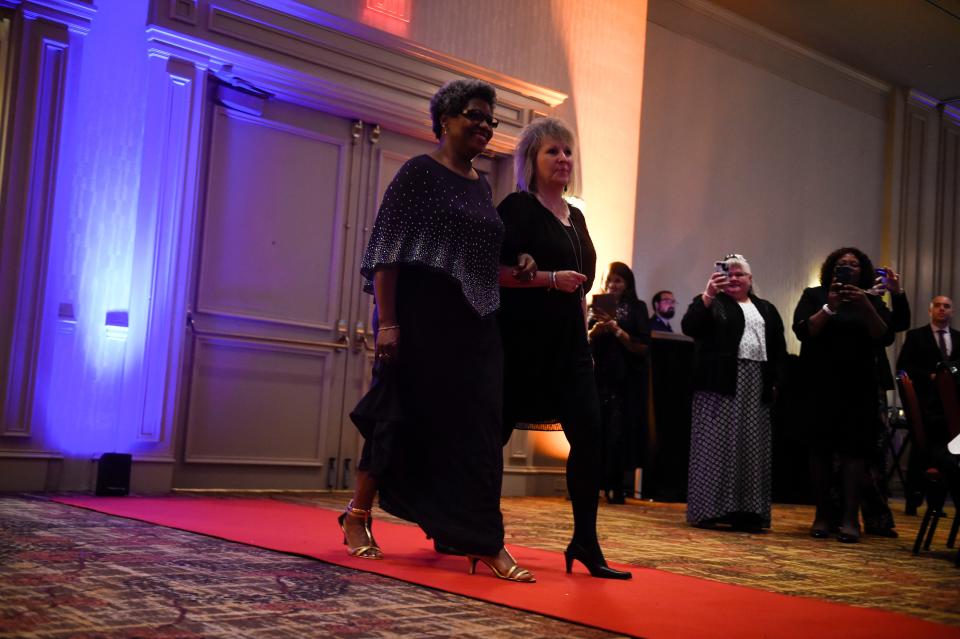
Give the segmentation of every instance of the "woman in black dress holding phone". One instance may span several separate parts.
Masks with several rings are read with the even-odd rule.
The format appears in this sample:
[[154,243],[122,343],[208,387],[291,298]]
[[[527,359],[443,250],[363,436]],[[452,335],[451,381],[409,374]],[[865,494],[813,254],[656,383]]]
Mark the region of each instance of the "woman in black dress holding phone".
[[828,537],[832,528],[829,513],[829,489],[834,455],[839,458],[841,467],[842,516],[837,539],[847,543],[858,542],[860,535],[859,508],[866,458],[874,446],[872,441],[879,427],[878,394],[880,383],[876,361],[877,350],[893,343],[894,333],[891,314],[882,300],[868,292],[874,284],[874,268],[868,256],[857,248],[844,247],[832,252],[823,263],[820,274],[821,286],[805,289],[795,310],[793,329],[801,344],[800,360],[805,391],[806,420],[811,437],[811,474],[816,493],[817,511],[810,533],[815,539]]
[[522,132],[515,156],[515,172],[519,190],[505,198],[497,208],[506,229],[500,264],[516,265],[521,254],[529,254],[536,262],[538,270],[530,281],[501,280],[501,318],[505,363],[504,390],[505,442],[514,428],[553,430],[562,428],[570,444],[566,478],[574,515],[574,533],[564,555],[568,573],[574,560],[580,561],[594,577],[628,579],[632,574],[608,568],[597,538],[596,524],[601,474],[600,412],[589,345],[587,341],[584,296],[594,283],[596,255],[582,212],[562,199],[572,174],[573,134],[563,122],[554,118],[539,118],[527,126]]

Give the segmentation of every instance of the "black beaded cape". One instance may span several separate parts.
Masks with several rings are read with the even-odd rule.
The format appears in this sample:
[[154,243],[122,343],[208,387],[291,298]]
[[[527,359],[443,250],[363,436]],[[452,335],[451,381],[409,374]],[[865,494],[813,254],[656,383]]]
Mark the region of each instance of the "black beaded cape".
[[372,281],[375,270],[382,266],[403,264],[421,266],[446,274],[458,282],[466,299],[479,316],[483,317],[497,310],[500,304],[498,279],[499,271],[498,257],[504,232],[503,226],[492,203],[492,190],[484,177],[474,180],[455,174],[428,155],[420,155],[409,160],[402,166],[386,191],[359,270],[365,279],[364,290],[373,293]]
[[504,229],[491,200],[491,189],[482,176],[474,181],[454,172],[425,154],[405,162],[387,189],[362,262],[361,274],[370,282],[377,268],[396,265],[395,314],[401,332],[397,358],[380,362],[370,390],[350,415],[366,440],[358,469],[368,471],[377,481],[380,507],[389,513],[418,524],[431,539],[466,553],[494,556],[503,545],[503,523],[499,505],[503,472],[502,437],[503,361],[497,317],[499,256]]

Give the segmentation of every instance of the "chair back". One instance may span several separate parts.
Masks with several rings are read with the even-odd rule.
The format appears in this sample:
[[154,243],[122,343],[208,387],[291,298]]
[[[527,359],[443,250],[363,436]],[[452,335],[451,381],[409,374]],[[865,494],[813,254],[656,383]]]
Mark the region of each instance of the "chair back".
[[896,379],[898,390],[907,422],[913,435],[914,444],[921,450],[926,450],[927,443],[926,432],[923,424],[921,411],[915,388],[912,381],[906,371],[901,370],[896,373]]
[[960,362],[941,362],[938,366],[936,378],[937,385],[947,424],[947,428],[951,439],[960,435],[960,398],[958,394],[960,390]]

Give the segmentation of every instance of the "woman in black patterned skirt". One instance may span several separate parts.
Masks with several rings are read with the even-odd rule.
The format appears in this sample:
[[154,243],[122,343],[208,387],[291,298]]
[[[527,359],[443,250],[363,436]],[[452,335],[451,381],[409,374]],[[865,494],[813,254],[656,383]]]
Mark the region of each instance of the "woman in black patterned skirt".
[[365,438],[354,497],[339,520],[350,555],[370,560],[384,557],[371,532],[371,506],[378,489],[383,510],[418,524],[437,545],[468,555],[472,573],[481,561],[499,578],[522,582],[535,582],[533,574],[519,566],[504,547],[504,529],[499,505],[502,477],[502,353],[497,317],[500,277],[529,279],[536,267],[526,257],[525,268],[498,265],[504,229],[492,202],[491,187],[471,163],[486,147],[498,123],[492,114],[496,98],[493,87],[484,82],[459,80],[448,83],[437,92],[430,104],[434,132],[440,143],[436,152],[412,158],[402,166],[386,191],[361,264],[361,272],[375,296],[377,313],[375,378],[373,386],[351,415]]
[[751,267],[742,255],[730,254],[717,264],[703,293],[694,299],[682,320],[683,332],[698,341],[698,360],[694,375],[688,494],[687,521],[695,526],[710,527],[723,523],[740,530],[758,531],[770,527],[771,485],[771,431],[770,408],[780,381],[786,354],[783,322],[774,304],[753,295]]

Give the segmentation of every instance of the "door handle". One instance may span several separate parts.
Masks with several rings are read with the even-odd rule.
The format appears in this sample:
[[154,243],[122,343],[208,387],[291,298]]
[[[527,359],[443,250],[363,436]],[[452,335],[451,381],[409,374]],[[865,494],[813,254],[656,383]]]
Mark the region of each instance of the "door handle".
[[336,343],[344,345],[348,345],[349,341],[347,321],[342,319],[337,322],[337,332]]
[[336,459],[335,457],[330,457],[328,461],[327,479],[326,483],[328,489],[333,489],[335,485]]
[[354,333],[353,350],[357,353],[364,351],[364,350],[373,351],[374,349],[368,340],[368,336],[366,331],[365,324],[361,321],[356,324]]

